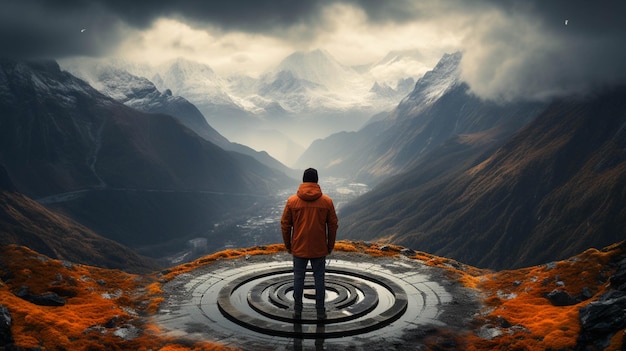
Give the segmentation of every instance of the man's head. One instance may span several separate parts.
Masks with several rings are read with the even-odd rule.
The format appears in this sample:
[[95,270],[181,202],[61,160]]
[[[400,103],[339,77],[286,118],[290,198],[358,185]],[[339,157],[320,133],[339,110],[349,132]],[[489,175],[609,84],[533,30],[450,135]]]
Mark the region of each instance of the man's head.
[[303,182],[310,182],[317,183],[318,181],[318,177],[317,170],[312,168],[309,168],[305,170],[303,176]]

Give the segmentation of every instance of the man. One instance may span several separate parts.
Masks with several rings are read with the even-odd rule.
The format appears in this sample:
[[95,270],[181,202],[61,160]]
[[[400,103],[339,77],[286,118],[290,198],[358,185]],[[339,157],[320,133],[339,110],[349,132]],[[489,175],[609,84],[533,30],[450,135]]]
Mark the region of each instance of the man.
[[310,260],[313,271],[315,290],[315,304],[318,320],[326,320],[325,299],[325,258],[334,248],[338,224],[338,220],[332,199],[323,193],[318,183],[318,175],[316,169],[309,168],[304,171],[303,180],[296,193],[288,198],[281,220],[282,237],[287,251],[293,255],[294,281],[294,318],[300,319],[303,307],[302,303],[306,266]]

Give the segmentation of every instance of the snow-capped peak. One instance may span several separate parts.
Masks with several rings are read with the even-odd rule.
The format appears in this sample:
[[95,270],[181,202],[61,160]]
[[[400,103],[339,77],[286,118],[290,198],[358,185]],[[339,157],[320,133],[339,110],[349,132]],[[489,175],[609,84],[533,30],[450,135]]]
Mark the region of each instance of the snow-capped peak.
[[219,102],[227,104],[234,104],[227,91],[227,82],[219,76],[207,65],[180,58],[173,61],[168,62],[157,67],[156,71],[158,75],[158,79],[152,79],[160,90],[170,89],[176,95],[183,96],[194,103],[200,103],[210,96],[214,102]]
[[458,52],[451,54],[445,54],[433,70],[426,72],[417,82],[414,89],[400,104],[410,103],[416,105],[425,105],[437,100],[445,93],[458,84],[460,80],[460,64],[462,57],[462,53]]
[[330,88],[342,87],[351,82],[358,80],[358,74],[352,68],[342,65],[325,50],[318,49],[308,52],[296,52],[286,57],[273,71],[274,76],[282,71],[291,72],[296,78],[315,83]]

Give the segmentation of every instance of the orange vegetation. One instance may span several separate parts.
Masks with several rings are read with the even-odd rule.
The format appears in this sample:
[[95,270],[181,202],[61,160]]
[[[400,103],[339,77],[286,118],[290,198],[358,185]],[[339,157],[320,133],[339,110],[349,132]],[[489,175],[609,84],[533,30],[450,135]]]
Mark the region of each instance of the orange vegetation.
[[284,245],[280,244],[273,244],[273,245],[253,247],[252,248],[236,249],[230,249],[202,257],[194,261],[174,267],[164,272],[163,279],[167,280],[171,280],[177,275],[189,272],[200,267],[221,259],[233,259],[243,257],[247,255],[272,254],[282,251],[285,251]]
[[[44,350],[190,350],[205,351],[226,349],[219,344],[179,342],[173,339],[158,336],[158,328],[150,325],[141,317],[157,308],[161,292],[159,284],[151,277],[134,275],[117,270],[104,269],[54,260],[46,257],[26,248],[13,246],[0,246],[0,276],[11,276],[4,285],[0,280],[0,304],[8,307],[13,320],[12,331],[15,345],[24,348],[40,348]],[[39,306],[17,297],[14,293],[23,286],[28,286],[30,293],[36,295],[48,292],[55,292],[66,300],[66,305],[57,307]]]
[[[489,340],[472,333],[467,339],[467,350],[565,350],[574,348],[580,331],[579,308],[594,300],[605,291],[608,279],[612,272],[607,270],[608,263],[614,255],[623,255],[623,250],[618,250],[617,245],[602,251],[591,249],[569,260],[512,271],[503,271],[482,276],[477,287],[484,292],[486,309],[484,315],[477,319],[477,327],[498,327],[502,334]],[[564,290],[571,296],[581,296],[584,289],[588,289],[595,296],[572,306],[554,306],[546,297],[552,290]]]

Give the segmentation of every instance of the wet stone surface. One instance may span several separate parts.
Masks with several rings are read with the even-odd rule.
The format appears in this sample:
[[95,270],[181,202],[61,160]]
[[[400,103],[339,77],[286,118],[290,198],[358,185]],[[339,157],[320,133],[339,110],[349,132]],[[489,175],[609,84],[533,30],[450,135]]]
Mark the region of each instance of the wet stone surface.
[[420,336],[439,328],[460,329],[480,309],[474,292],[461,286],[458,282],[448,280],[443,270],[429,267],[417,261],[400,256],[391,258],[376,258],[362,254],[337,252],[328,257],[326,270],[326,320],[318,321],[316,317],[312,273],[308,272],[305,282],[304,309],[300,319],[293,319],[293,281],[291,256],[285,253],[254,256],[244,259],[219,261],[186,274],[182,274],[163,286],[165,299],[155,320],[167,335],[194,340],[205,340],[248,350],[270,350],[347,349],[360,350],[419,349]]

